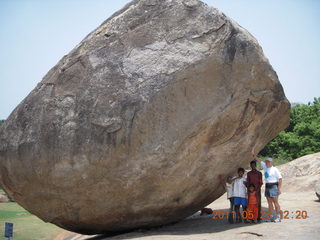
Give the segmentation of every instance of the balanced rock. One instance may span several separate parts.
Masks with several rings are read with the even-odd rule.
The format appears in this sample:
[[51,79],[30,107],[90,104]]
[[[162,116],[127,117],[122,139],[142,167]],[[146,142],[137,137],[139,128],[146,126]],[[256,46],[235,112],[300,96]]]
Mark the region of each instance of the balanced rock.
[[239,166],[246,166],[251,159],[251,148],[259,150],[289,124],[289,105],[276,74],[253,36],[218,10],[196,0],[134,0],[108,19],[55,65],[37,86],[18,106],[11,114],[0,130],[0,182],[3,188],[22,206],[45,221],[78,233],[98,233],[156,226],[178,221],[192,214],[224,194],[218,179],[218,174],[233,174]]

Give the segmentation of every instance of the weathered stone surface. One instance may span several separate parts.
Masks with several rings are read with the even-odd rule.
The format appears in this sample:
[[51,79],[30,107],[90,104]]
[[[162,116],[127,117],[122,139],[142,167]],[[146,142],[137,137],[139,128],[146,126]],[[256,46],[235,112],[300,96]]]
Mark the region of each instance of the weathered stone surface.
[[9,201],[8,197],[4,194],[0,193],[0,203],[5,203],[9,202]]
[[283,182],[282,191],[285,192],[292,192],[299,193],[309,191],[314,191],[316,183],[320,177],[320,152],[312,154],[306,155],[282,165],[278,166],[277,167],[281,173],[283,178]]
[[276,167],[280,170],[280,171],[283,178],[292,178],[315,175],[316,176],[320,176],[320,152],[317,153],[311,154],[310,154],[300,157],[285,164]]
[[76,232],[91,233],[126,230],[140,227],[155,226],[180,220],[202,208],[220,196],[224,191],[219,185],[218,174],[230,174],[251,160],[251,148],[259,150],[288,125],[290,106],[276,75],[257,42],[249,33],[216,9],[196,0],[135,0],[115,14],[89,35],[54,67],[13,112],[0,130],[0,184],[21,205],[44,220]]

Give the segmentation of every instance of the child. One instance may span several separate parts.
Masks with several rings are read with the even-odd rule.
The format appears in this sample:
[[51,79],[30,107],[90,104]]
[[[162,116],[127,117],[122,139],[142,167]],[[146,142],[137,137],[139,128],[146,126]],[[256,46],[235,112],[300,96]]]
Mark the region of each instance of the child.
[[229,212],[228,221],[229,223],[233,223],[233,211],[234,207],[233,202],[233,181],[237,178],[229,176],[228,176],[226,180],[223,179],[222,175],[219,175],[220,182],[221,184],[227,192],[227,198],[230,202],[230,208]]
[[[234,203],[236,215],[237,223],[243,222],[240,214],[240,205],[242,206],[242,210],[243,212],[246,211],[247,207],[247,189],[245,185],[246,181],[246,178],[243,177],[245,170],[242,168],[238,168],[238,177],[235,179],[234,180],[233,187],[233,191]],[[244,222],[246,223],[248,222],[245,218]]]
[[234,178],[230,176],[227,177],[225,181],[222,176],[223,175],[219,175],[219,178],[222,185],[226,191],[227,193],[227,198],[230,202],[230,209],[228,219],[229,224],[234,222],[233,215],[234,206],[233,201],[233,181],[237,178]]
[[257,191],[255,190],[255,186],[252,184],[250,184],[248,190],[249,188],[248,197],[248,211],[247,216],[251,221],[255,223],[257,221],[258,217],[258,204]]

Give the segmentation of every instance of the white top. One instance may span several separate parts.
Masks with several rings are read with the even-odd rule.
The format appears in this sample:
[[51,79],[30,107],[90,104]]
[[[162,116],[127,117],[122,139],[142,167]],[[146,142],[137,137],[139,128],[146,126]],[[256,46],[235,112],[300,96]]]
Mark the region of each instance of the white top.
[[261,160],[261,165],[264,170],[264,174],[266,182],[267,183],[275,183],[279,181],[282,177],[280,172],[277,168],[273,166],[269,168],[267,168],[266,163],[262,161]]
[[226,183],[226,187],[227,195],[227,199],[231,198],[232,196],[233,198],[233,184],[231,183],[230,185],[227,181]]
[[245,180],[246,182],[246,178],[242,177],[243,178],[239,178],[235,180],[234,179],[233,188],[233,197],[237,197],[246,198],[247,196],[247,189],[245,185],[244,184]]

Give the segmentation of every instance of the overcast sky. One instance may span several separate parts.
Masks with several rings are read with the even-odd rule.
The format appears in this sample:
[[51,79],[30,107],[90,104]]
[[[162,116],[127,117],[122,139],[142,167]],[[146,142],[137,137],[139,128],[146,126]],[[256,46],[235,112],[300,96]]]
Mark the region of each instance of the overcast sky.
[[[27,95],[54,65],[90,32],[103,22],[110,15],[124,6],[129,0],[54,0],[50,1],[32,0],[0,0],[0,119],[6,119],[13,110]],[[204,0],[210,5],[218,8],[245,28],[256,37],[277,73],[286,93],[287,98],[292,102],[299,102],[306,103],[313,100],[313,97],[320,97],[320,43],[320,1],[315,0]]]

